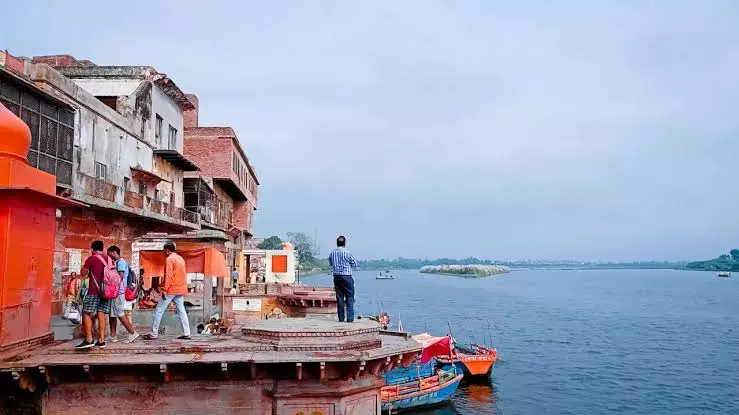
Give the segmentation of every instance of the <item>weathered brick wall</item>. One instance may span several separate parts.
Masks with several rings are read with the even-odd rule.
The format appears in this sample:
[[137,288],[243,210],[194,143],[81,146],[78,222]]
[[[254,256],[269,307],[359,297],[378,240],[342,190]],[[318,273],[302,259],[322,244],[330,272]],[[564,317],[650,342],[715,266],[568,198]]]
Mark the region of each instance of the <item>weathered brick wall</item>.
[[48,55],[46,56],[35,56],[31,59],[33,64],[44,63],[56,68],[57,67],[67,67],[82,66],[77,59],[70,55]]
[[233,147],[230,140],[226,140],[215,137],[200,137],[188,135],[186,130],[186,137],[184,145],[184,150],[186,157],[194,162],[200,169],[201,173],[205,176],[217,177],[224,178],[231,177]]
[[245,201],[243,202],[236,202],[234,206],[234,224],[237,228],[248,231],[252,235],[251,223],[252,219],[253,207],[249,201]]
[[199,105],[199,101],[197,96],[193,94],[186,94],[186,96],[194,106],[195,108],[191,110],[184,110],[183,115],[184,128],[189,128],[198,127],[198,119]]

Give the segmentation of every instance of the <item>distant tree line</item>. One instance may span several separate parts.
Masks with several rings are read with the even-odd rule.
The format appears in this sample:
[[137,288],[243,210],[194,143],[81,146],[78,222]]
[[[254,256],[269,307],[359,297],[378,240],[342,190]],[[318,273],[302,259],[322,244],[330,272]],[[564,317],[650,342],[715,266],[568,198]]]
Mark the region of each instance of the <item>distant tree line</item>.
[[[472,256],[460,259],[447,258],[425,259],[400,257],[393,259],[359,259],[359,268],[365,270],[406,269],[419,269],[425,266],[452,265],[502,265],[513,268],[562,268],[597,269],[695,269],[739,271],[739,250],[733,248],[728,255],[723,255],[713,260],[689,263],[681,262],[653,261],[618,262],[583,262],[564,260],[497,261],[477,258]],[[325,257],[320,257],[315,241],[309,236],[302,232],[287,232],[285,240],[291,243],[296,250],[300,271],[329,271],[330,267]],[[280,236],[274,235],[265,239],[258,245],[258,249],[281,249],[283,240]]]
[[684,268],[692,270],[717,271],[739,271],[739,249],[733,249],[727,254],[723,254],[716,258],[704,261],[699,261],[688,263]]
[[435,259],[417,259],[400,257],[395,259],[377,259],[359,260],[359,268],[367,270],[398,269],[418,269],[424,266],[431,265],[495,265],[495,261],[479,259],[474,257],[470,257],[462,259],[439,258]]

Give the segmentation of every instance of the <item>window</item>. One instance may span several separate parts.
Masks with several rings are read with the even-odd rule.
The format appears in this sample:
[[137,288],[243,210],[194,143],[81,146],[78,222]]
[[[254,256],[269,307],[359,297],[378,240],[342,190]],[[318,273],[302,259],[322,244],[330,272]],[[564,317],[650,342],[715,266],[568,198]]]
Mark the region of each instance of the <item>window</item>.
[[72,182],[74,147],[74,123],[75,113],[48,100],[29,89],[14,82],[3,79],[0,82],[0,102],[12,112],[23,120],[29,128],[31,133],[31,146],[26,156],[29,164],[55,176],[58,185],[71,186]]
[[96,96],[96,99],[97,98],[107,106],[113,109],[113,110],[117,110],[117,97],[115,96]]
[[161,142],[163,123],[163,119],[157,113],[156,117],[155,132],[155,141],[157,145]]
[[124,177],[124,183],[123,185],[124,191],[128,191],[129,187],[129,185],[130,179],[128,177]]
[[139,194],[144,195],[144,197],[147,193],[147,187],[145,183],[141,182],[139,182]]
[[96,178],[103,180],[107,179],[106,178],[107,172],[107,166],[101,163],[96,162],[95,165],[95,172]]
[[169,133],[168,138],[169,148],[170,150],[174,150],[178,147],[176,147],[177,139],[177,130],[173,126],[169,125]]
[[154,199],[157,200],[161,200],[161,193],[159,189],[155,189],[154,192]]

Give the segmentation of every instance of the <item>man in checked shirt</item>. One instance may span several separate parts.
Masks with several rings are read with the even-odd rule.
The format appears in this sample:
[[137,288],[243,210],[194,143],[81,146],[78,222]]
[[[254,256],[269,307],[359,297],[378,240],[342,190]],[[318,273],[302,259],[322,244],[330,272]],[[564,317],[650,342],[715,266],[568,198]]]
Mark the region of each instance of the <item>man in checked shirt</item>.
[[354,281],[352,275],[352,269],[357,267],[357,262],[351,253],[345,248],[346,244],[346,238],[340,235],[337,239],[337,248],[333,249],[329,254],[328,260],[333,269],[334,283],[336,293],[337,301],[338,320],[341,322],[353,322],[354,318]]

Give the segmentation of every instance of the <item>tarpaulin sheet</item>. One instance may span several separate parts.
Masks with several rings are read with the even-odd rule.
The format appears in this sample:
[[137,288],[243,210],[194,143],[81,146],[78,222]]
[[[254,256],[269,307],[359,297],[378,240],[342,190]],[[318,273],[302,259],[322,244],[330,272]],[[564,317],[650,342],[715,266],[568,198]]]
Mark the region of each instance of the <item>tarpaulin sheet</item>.
[[412,336],[414,340],[422,344],[423,349],[421,359],[421,365],[426,363],[436,356],[446,356],[451,355],[452,350],[451,347],[451,336],[439,337],[432,336],[427,333],[424,333]]
[[[178,254],[182,256],[185,261],[187,273],[199,273],[205,276],[214,277],[227,278],[229,275],[228,267],[223,253],[214,248],[208,248],[201,249],[177,251]],[[163,276],[166,258],[163,251],[141,251],[139,254],[139,260],[140,268],[144,269],[146,278],[159,276]]]

